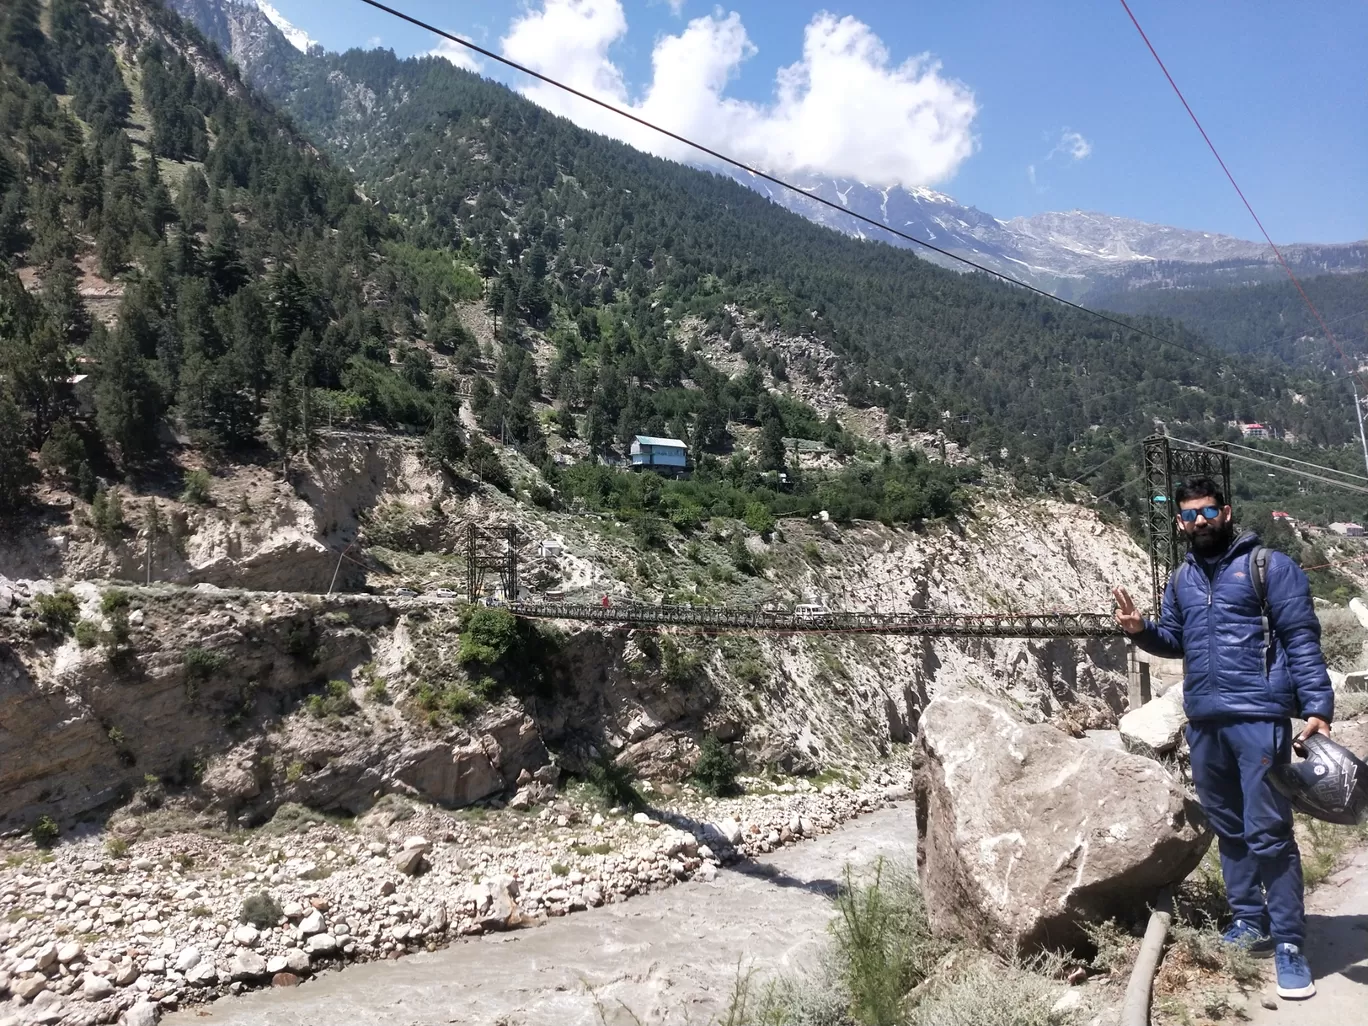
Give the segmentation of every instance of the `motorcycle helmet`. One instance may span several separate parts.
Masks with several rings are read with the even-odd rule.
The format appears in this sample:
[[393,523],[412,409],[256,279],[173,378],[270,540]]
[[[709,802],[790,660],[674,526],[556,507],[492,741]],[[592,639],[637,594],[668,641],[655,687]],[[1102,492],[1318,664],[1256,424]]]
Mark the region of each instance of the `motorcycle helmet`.
[[1357,825],[1368,819],[1368,765],[1347,749],[1322,734],[1313,734],[1296,745],[1297,750],[1306,755],[1302,761],[1276,766],[1269,773],[1269,781],[1275,789],[1287,798],[1296,810],[1320,820],[1343,825]]

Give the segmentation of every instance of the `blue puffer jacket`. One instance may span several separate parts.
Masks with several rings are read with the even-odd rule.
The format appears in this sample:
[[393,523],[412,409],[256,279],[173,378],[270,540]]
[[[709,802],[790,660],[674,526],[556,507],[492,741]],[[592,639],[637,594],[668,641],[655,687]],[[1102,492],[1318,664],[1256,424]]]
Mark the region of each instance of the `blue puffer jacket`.
[[1317,716],[1330,722],[1334,709],[1334,696],[1320,644],[1320,625],[1314,610],[1307,576],[1294,561],[1281,552],[1269,551],[1265,595],[1272,629],[1271,651],[1266,652],[1263,617],[1250,577],[1250,554],[1260,541],[1252,532],[1238,537],[1217,564],[1208,564],[1189,553],[1170,578],[1163,597],[1159,623],[1146,620],[1145,629],[1131,639],[1142,649],[1161,658],[1184,658],[1184,704],[1188,719],[1263,719]]

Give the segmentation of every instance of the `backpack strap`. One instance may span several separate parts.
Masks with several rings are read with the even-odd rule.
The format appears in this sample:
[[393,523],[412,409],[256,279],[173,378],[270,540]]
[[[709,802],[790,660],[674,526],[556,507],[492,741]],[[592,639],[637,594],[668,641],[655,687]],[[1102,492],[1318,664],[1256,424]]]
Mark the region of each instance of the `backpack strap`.
[[1273,640],[1269,607],[1267,602],[1266,585],[1270,549],[1264,546],[1257,546],[1251,552],[1249,558],[1249,578],[1260,608],[1264,641],[1265,659],[1265,668],[1269,670],[1269,658],[1271,654]]

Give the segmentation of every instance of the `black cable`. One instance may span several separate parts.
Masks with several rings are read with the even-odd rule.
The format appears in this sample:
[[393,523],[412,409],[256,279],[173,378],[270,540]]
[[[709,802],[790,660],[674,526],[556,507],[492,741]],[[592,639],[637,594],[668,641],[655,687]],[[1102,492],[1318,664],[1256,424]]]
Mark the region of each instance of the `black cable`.
[[469,41],[456,36],[375,0],[360,0],[364,3],[518,71],[614,113],[723,162],[867,224],[1045,298],[1205,360],[1212,360],[1210,355],[1158,335],[1143,328],[1054,295],[1045,290],[973,261],[851,210],[729,156],[657,125],[638,116]]

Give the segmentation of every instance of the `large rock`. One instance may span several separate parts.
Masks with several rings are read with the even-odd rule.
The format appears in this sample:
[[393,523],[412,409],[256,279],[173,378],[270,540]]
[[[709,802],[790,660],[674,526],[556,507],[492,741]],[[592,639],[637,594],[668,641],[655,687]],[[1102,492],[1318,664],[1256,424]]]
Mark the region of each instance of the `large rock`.
[[1350,598],[1349,607],[1362,627],[1368,630],[1368,606],[1358,597]]
[[1359,693],[1368,692],[1368,671],[1356,671],[1345,674],[1342,690],[1348,693]]
[[1171,688],[1161,696],[1125,714],[1119,721],[1119,730],[1124,748],[1131,753],[1155,759],[1177,750],[1187,718],[1183,708],[1183,688],[1179,686]]
[[1026,723],[1013,707],[976,691],[934,699],[924,710],[920,723],[916,777],[919,872],[932,925],[939,934],[970,939],[1004,953],[1083,941],[1083,922],[1142,908],[1164,887],[1182,880],[1196,866],[1210,841],[1197,805],[1160,763],[1072,738],[1051,726]]

